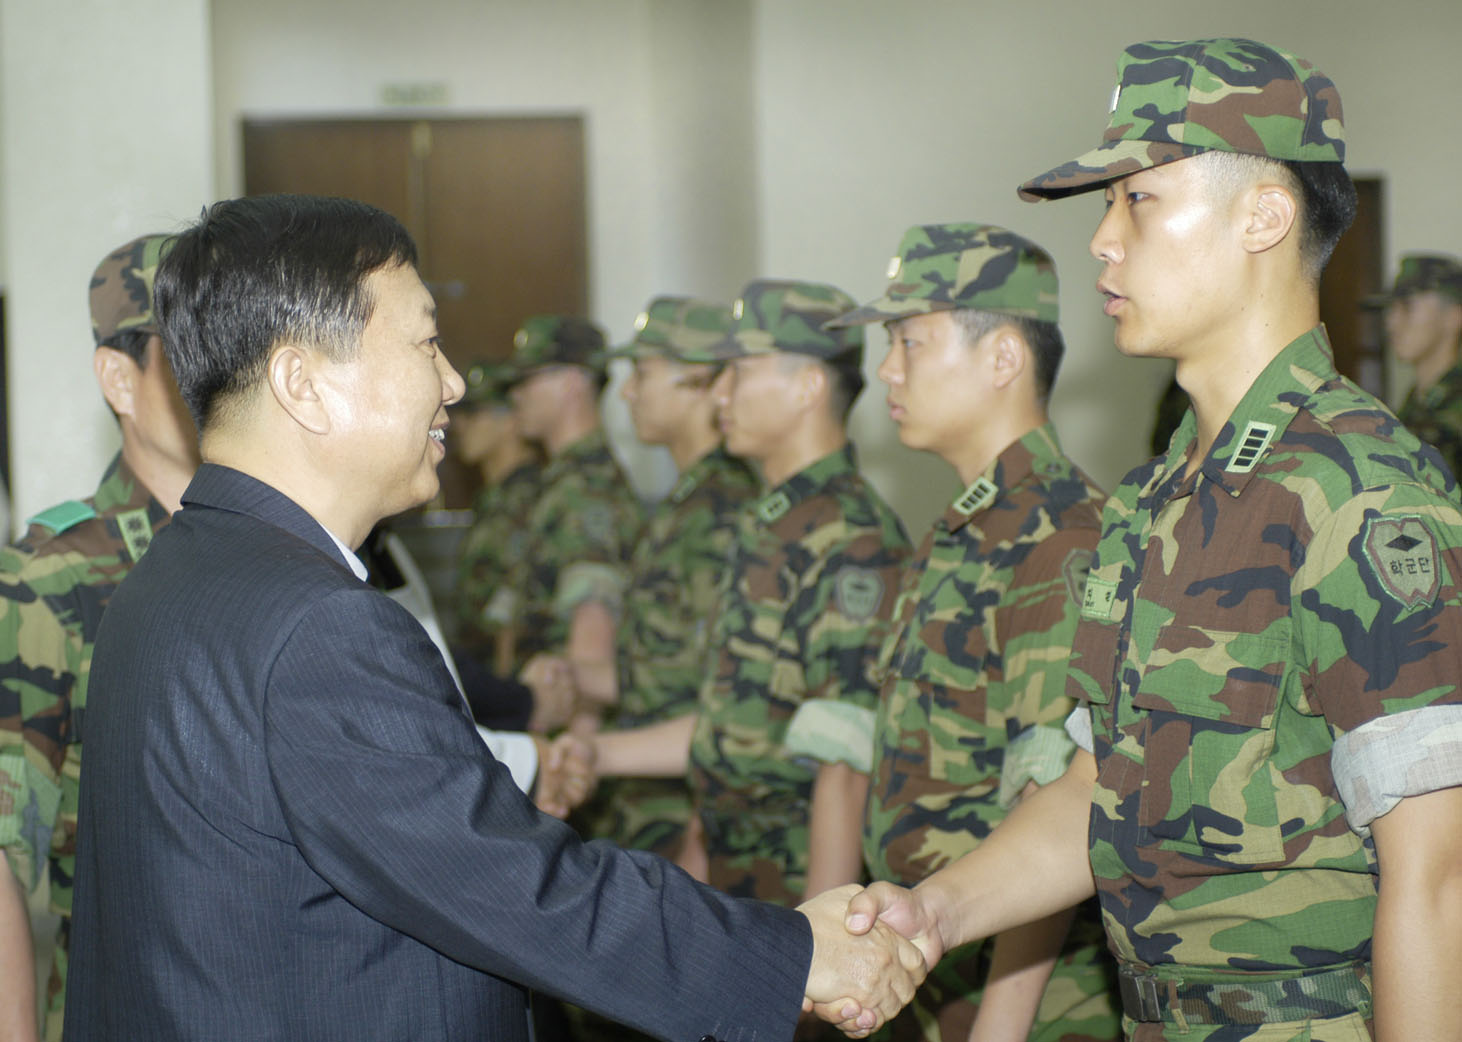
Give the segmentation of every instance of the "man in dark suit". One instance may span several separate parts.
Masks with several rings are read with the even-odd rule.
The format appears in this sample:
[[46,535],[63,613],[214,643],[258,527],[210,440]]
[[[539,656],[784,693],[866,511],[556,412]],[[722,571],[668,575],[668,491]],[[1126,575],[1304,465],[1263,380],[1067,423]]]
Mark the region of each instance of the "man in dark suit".
[[204,464],[183,498],[184,507],[114,597],[95,648],[67,1013],[68,1040],[526,1039],[524,985],[572,1000],[672,1042],[789,1040],[805,998],[835,1020],[849,998],[881,1013],[859,1022],[861,1035],[898,1007],[923,973],[923,957],[885,930],[861,946],[842,929],[843,890],[792,911],[724,897],[653,857],[579,842],[565,826],[536,812],[478,740],[436,648],[406,610],[370,588],[353,552],[376,521],[432,497],[447,424],[445,407],[462,395],[463,383],[439,349],[432,299],[416,273],[414,245],[395,219],[361,204],[293,196],[221,202],[177,239],[154,288],[169,356],[200,431]]

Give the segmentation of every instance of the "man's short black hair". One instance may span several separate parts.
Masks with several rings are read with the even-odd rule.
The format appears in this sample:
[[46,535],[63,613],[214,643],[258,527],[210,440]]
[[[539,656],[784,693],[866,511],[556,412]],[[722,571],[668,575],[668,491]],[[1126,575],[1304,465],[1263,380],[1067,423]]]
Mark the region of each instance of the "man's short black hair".
[[408,233],[394,217],[369,205],[351,200],[275,194],[222,201],[205,210],[197,224],[179,236],[157,270],[154,296],[165,347],[182,395],[201,432],[223,404],[262,379],[270,352],[282,341],[291,340],[318,347],[335,360],[353,358],[374,305],[362,286],[367,275],[385,267],[416,264],[416,249]]
[[1049,399],[1064,353],[1064,340],[1057,323],[977,309],[955,309],[952,314],[967,343],[972,345],[987,334],[1002,326],[1009,326],[1017,332],[1031,352],[1034,364],[1035,388],[1039,399],[1044,402]]
[[1193,158],[1205,162],[1216,183],[1230,190],[1241,187],[1245,181],[1268,176],[1276,179],[1297,196],[1300,259],[1306,274],[1317,283],[1342,235],[1354,220],[1357,207],[1357,192],[1342,163],[1286,161],[1251,155],[1212,150]]
[[144,330],[128,329],[116,332],[104,343],[97,346],[105,346],[119,351],[131,358],[144,371],[148,364],[148,342],[157,334]]

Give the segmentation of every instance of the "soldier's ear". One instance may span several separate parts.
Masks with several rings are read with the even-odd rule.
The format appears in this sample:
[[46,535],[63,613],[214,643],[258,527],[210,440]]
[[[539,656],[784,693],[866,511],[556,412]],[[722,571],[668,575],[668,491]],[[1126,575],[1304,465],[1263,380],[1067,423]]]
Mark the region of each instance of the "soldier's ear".
[[124,352],[108,346],[101,346],[95,350],[93,358],[93,369],[104,398],[117,417],[133,417],[136,410],[136,388],[141,375],[141,370],[136,361]]
[[1012,384],[1027,369],[1028,349],[1020,335],[1010,326],[1001,326],[991,332],[992,340],[990,346],[992,366],[992,382],[995,389],[1003,389]]
[[332,427],[328,398],[324,391],[326,360],[321,352],[305,346],[286,343],[275,347],[266,364],[266,379],[272,398],[283,411],[308,432],[319,435],[328,434]]
[[795,400],[799,407],[806,409],[825,398],[829,392],[829,376],[827,368],[823,365],[813,364],[805,364],[797,371]]
[[1242,194],[1243,204],[1241,218],[1244,223],[1241,235],[1244,248],[1251,253],[1260,253],[1273,249],[1293,233],[1298,250],[1299,230],[1296,226],[1299,210],[1298,203],[1289,187],[1280,184],[1262,181],[1255,184]]

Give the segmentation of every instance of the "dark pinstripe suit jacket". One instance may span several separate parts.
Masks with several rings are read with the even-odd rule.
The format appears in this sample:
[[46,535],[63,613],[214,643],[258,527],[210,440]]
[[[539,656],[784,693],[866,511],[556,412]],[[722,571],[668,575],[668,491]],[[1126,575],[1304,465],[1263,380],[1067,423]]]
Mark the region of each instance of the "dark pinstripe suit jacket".
[[66,1029],[71,1040],[523,1040],[526,986],[567,998],[675,1042],[711,1037],[741,1042],[790,1039],[811,954],[810,932],[800,914],[708,891],[659,860],[577,840],[569,828],[536,812],[481,746],[434,645],[406,611],[353,576],[324,530],[293,501],[240,472],[205,464],[184,496],[184,507],[119,589],[102,623],[91,674]]

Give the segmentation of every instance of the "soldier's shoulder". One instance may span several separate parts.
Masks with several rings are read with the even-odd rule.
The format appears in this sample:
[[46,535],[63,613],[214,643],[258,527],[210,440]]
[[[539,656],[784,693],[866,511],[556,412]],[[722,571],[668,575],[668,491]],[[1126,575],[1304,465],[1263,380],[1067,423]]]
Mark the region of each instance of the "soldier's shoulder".
[[8,551],[13,551],[27,560],[54,554],[73,552],[88,554],[103,552],[96,544],[98,534],[105,535],[105,514],[98,512],[91,500],[67,500],[39,512],[28,519],[26,532]]
[[1347,381],[1333,381],[1315,392],[1283,434],[1279,447],[1287,458],[1278,469],[1281,482],[1298,481],[1317,483],[1331,489],[1348,487],[1355,491],[1413,484],[1433,488],[1441,494],[1447,480],[1415,434],[1406,428],[1384,404]]

